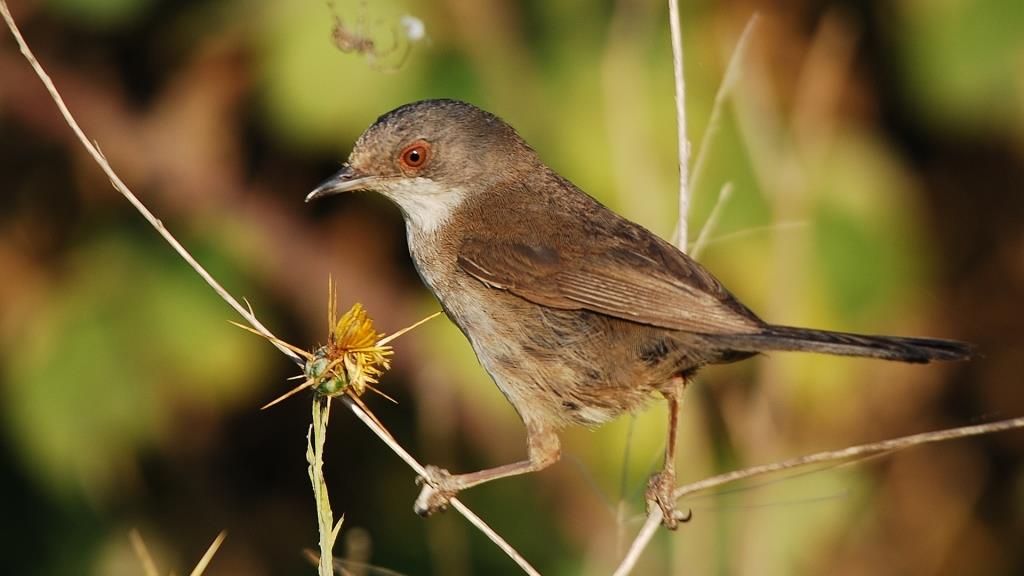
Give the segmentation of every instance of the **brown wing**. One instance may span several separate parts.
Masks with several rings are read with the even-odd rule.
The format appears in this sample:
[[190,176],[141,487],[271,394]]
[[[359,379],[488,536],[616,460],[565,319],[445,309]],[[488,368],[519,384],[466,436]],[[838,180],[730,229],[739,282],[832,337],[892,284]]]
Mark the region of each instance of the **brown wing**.
[[748,333],[758,329],[763,323],[696,262],[642,228],[630,226],[615,234],[588,238],[586,243],[569,243],[564,249],[540,240],[528,243],[487,241],[471,238],[463,241],[457,261],[465,272],[491,287],[504,290],[538,304],[561,309],[585,309],[623,319],[670,329],[711,334]]

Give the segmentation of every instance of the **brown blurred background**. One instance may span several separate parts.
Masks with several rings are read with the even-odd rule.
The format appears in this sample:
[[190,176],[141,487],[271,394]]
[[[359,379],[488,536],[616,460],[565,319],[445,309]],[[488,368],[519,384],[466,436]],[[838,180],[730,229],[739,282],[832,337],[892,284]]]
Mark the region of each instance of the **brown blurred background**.
[[[940,336],[974,341],[985,355],[972,363],[907,367],[863,360],[781,354],[702,372],[686,404],[679,466],[684,482],[757,463],[899,435],[1024,415],[1024,4],[1016,0],[878,1],[682,2],[689,129],[695,148],[708,130],[712,101],[740,32],[753,12],[761,12],[733,94],[714,129],[693,201],[690,237],[695,237],[726,181],[735,187],[701,260],[741,298],[769,321],[869,332]],[[360,132],[387,109],[428,96],[472,101],[514,124],[550,165],[611,207],[667,238],[675,222],[675,125],[666,5],[659,1],[335,1],[17,0],[11,9],[71,108],[122,177],[233,294],[247,297],[263,321],[289,341],[311,346],[325,337],[326,277],[339,279],[343,307],[360,300],[387,333],[438,309],[408,262],[400,213],[381,198],[357,194],[307,207],[303,195],[335,170]],[[140,574],[126,532],[138,526],[164,570],[188,571],[222,527],[230,534],[207,574],[312,574],[300,551],[317,543],[314,510],[303,458],[309,399],[297,398],[263,413],[258,407],[284,390],[294,367],[263,342],[227,324],[234,315],[114,191],[82,150],[5,31],[0,34],[0,297],[0,549],[7,574]],[[637,574],[1024,574],[1024,432],[924,447],[854,465],[785,476],[687,500],[696,518],[674,535],[657,535]],[[563,461],[546,472],[473,489],[463,498],[545,574],[610,574],[643,517],[642,490],[663,443],[664,407],[598,429],[569,431]],[[453,512],[427,521],[412,515],[413,474],[349,414],[336,410],[329,435],[326,472],[335,511],[347,515],[337,554],[409,574],[516,574],[512,564]],[[459,472],[509,462],[526,452],[522,426],[451,323],[442,318],[398,341],[395,368],[381,384],[399,403],[367,398],[398,440],[422,459]],[[376,54],[344,52],[331,40],[337,17],[348,35],[374,39]],[[408,14],[423,22],[427,38],[412,43],[401,21]]]

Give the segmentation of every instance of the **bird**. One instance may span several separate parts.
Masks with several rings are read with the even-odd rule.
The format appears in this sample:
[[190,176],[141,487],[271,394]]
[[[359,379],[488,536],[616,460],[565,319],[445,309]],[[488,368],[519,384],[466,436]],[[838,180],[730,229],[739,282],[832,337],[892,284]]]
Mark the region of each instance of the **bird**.
[[668,402],[669,421],[664,464],[647,484],[647,507],[660,506],[665,526],[674,530],[690,513],[677,510],[674,495],[676,434],[681,394],[699,367],[738,361],[768,351],[796,351],[875,358],[912,363],[969,359],[974,351],[968,343],[940,339],[865,335],[776,325],[763,321],[698,262],[644,227],[613,212],[545,164],[534,149],[508,123],[474,105],[453,99],[431,99],[405,104],[379,117],[357,140],[342,168],[307,195],[306,202],[349,191],[375,191],[395,203],[403,214],[409,252],[418,274],[471,344],[478,360],[525,423],[528,459],[470,473],[457,474],[429,465],[413,510],[424,517],[444,508],[459,491],[493,480],[538,471],[560,459],[559,432],[569,425],[598,426],[624,413],[639,411],[660,393]]

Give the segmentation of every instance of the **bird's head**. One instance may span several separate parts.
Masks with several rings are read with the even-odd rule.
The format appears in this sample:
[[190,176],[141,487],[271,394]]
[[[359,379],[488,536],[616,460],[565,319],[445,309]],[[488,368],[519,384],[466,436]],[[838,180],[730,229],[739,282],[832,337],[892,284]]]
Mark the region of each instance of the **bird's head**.
[[453,100],[425,100],[402,106],[382,116],[360,136],[343,168],[307,195],[306,201],[343,192],[365,190],[378,192],[398,204],[411,228],[429,232],[443,224],[455,209],[469,198],[493,190],[498,184],[513,181],[541,168],[535,153],[508,124],[497,117],[470,104]]

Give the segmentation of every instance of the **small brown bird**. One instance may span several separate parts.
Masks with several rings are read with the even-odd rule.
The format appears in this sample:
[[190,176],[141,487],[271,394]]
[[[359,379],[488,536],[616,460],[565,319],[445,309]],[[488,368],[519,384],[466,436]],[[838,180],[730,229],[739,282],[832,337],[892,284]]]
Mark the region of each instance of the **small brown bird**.
[[661,506],[668,528],[689,517],[675,510],[675,435],[681,389],[701,365],[739,361],[764,351],[804,351],[920,363],[969,358],[969,345],[947,340],[862,335],[771,325],[756,317],[699,264],[645,228],[615,214],[547,166],[513,129],[493,114],[455,100],[429,100],[408,104],[384,115],[362,134],[343,168],[308,195],[307,200],[354,190],[378,191],[400,207],[406,223],[409,250],[420,276],[469,340],[479,360],[524,421],[528,436],[528,460],[457,476],[434,466],[414,507],[423,516],[442,508],[460,490],[499,478],[541,470],[557,461],[561,453],[557,430],[569,424],[594,426],[644,406],[655,391],[669,401],[669,433],[663,470],[649,481],[647,504]]

